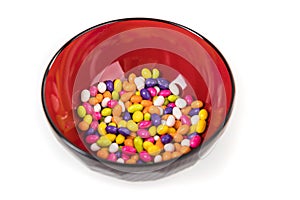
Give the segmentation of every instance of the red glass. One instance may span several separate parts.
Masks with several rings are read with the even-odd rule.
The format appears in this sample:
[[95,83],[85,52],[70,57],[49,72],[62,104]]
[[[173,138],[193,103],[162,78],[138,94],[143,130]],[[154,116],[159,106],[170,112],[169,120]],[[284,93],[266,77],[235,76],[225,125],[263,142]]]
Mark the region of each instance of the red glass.
[[51,125],[64,142],[78,152],[86,156],[90,155],[78,135],[75,124],[76,119],[73,115],[73,110],[80,103],[79,96],[80,91],[86,88],[98,81],[95,77],[102,72],[106,67],[117,61],[121,64],[122,70],[126,73],[133,71],[137,71],[137,66],[150,66],[157,65],[164,75],[166,73],[169,79],[175,78],[180,72],[192,88],[185,93],[193,93],[199,99],[205,102],[205,107],[209,112],[209,116],[208,125],[203,143],[201,148],[207,147],[211,146],[221,133],[230,115],[232,107],[234,95],[234,81],[228,65],[219,51],[206,39],[197,33],[186,27],[166,21],[150,19],[122,19],[98,25],[87,30],[81,33],[69,41],[59,50],[50,63],[46,71],[42,87],[42,99],[45,112],[48,119]]

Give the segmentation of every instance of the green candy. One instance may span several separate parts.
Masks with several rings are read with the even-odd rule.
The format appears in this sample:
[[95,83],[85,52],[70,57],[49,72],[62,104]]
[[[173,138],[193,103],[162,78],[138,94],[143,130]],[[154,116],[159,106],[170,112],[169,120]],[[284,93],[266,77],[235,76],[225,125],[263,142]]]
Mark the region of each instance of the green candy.
[[169,97],[167,98],[169,102],[175,102],[177,100],[178,96],[174,95],[169,95],[171,96],[167,96]]
[[138,130],[138,126],[133,120],[129,120],[127,123],[127,127],[130,131],[135,132]]
[[152,76],[152,74],[150,70],[146,68],[143,68],[141,72],[142,75],[145,79],[153,77]]
[[129,114],[130,113],[134,113],[134,112],[143,110],[143,106],[140,104],[135,104],[131,105],[128,109]]
[[143,152],[143,141],[141,137],[138,136],[134,138],[134,146],[136,149],[138,153],[139,151],[139,154],[142,150]]
[[83,118],[86,114],[86,110],[83,106],[79,106],[77,109],[77,113],[80,118]]
[[166,105],[164,106],[168,105],[169,101],[166,97],[163,104],[164,105]]
[[151,126],[148,131],[149,131],[149,132],[151,136],[155,136],[156,134],[156,126]]
[[96,141],[98,142],[96,142],[98,146],[103,147],[107,147],[112,143],[111,140],[109,140],[106,136],[102,136]]
[[101,115],[104,116],[110,116],[112,113],[112,109],[110,108],[105,108],[101,111]]
[[83,119],[83,121],[88,122],[86,123],[91,124],[93,120],[92,116],[90,115],[85,115]]
[[159,77],[160,73],[158,69],[154,68],[152,71],[152,78],[156,79],[157,78]]
[[113,91],[112,94],[112,99],[115,100],[119,100],[119,93],[117,91]]

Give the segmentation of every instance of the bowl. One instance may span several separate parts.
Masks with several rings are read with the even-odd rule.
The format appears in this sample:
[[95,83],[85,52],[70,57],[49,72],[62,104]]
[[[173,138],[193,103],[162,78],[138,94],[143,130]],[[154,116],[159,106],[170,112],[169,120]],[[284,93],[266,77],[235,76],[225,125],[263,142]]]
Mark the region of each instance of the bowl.
[[[184,26],[171,22],[162,20],[145,18],[131,18],[116,20],[100,24],[90,28],[80,33],[67,42],[54,56],[47,67],[42,84],[42,103],[47,118],[58,140],[77,157],[92,169],[108,175],[128,180],[151,180],[167,176],[194,164],[209,151],[222,134],[231,114],[235,91],[233,77],[227,62],[215,46],[200,34]],[[136,72],[145,67],[150,68],[158,68],[164,76],[171,80],[176,79],[180,74],[187,82],[189,87],[184,93],[193,95],[204,102],[205,107],[209,113],[206,130],[202,136],[202,144],[189,153],[175,159],[158,163],[129,165],[112,162],[95,158],[87,148],[79,135],[77,128],[78,117],[73,113],[80,102],[80,92],[96,83],[101,79],[113,79],[119,76],[125,76],[132,72]]]

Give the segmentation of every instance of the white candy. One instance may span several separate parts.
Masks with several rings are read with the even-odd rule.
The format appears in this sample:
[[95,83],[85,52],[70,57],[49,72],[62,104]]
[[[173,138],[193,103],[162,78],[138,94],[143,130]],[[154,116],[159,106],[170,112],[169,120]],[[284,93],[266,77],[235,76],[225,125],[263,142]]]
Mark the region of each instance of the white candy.
[[100,112],[101,110],[101,105],[100,104],[96,104],[94,107],[94,112]]
[[119,99],[118,103],[122,108],[122,112],[125,112],[125,108],[126,110],[124,103],[120,100]]
[[81,96],[81,101],[83,102],[87,102],[89,100],[90,96],[90,91],[86,89],[84,89],[83,91],[82,89]]
[[160,107],[156,107],[159,109],[160,113],[160,115],[163,115],[164,110]]
[[191,117],[191,124],[193,125],[197,124],[200,118],[199,115],[195,115]]
[[161,124],[164,125],[166,125],[166,120],[161,120]]
[[112,100],[108,97],[105,97],[102,101],[101,105],[103,106],[101,107],[107,107],[107,105],[108,101]]
[[112,119],[112,116],[107,116],[106,118],[105,116],[104,122],[106,123],[110,123]]
[[175,83],[171,82],[169,85],[169,88],[171,92],[175,95],[179,95],[179,89]]
[[183,108],[187,106],[187,104],[186,100],[182,99],[183,98],[179,98],[175,101],[175,105],[180,108]]
[[119,163],[124,163],[124,160],[122,158],[118,158],[116,162]]
[[145,86],[145,79],[142,77],[136,77],[134,80],[134,82],[138,90],[140,90],[144,88]]
[[93,143],[90,147],[91,151],[97,151],[101,149],[102,148],[98,146],[97,143]]
[[179,120],[180,119],[182,115],[181,111],[179,107],[174,107],[172,111],[172,115],[173,114],[175,118]]
[[153,88],[157,91],[157,95],[160,91],[160,88],[157,86],[156,86]]
[[170,127],[174,126],[175,122],[175,117],[172,115],[171,115],[167,118],[166,125]]
[[188,146],[189,148],[190,144],[190,140],[188,139],[183,139],[181,142],[181,146]]
[[154,163],[157,163],[162,161],[162,156],[160,155],[156,155],[154,158]]
[[104,93],[106,91],[107,87],[105,83],[103,82],[99,82],[98,87],[97,85],[98,90],[100,93]]
[[158,96],[153,103],[155,107],[156,106],[162,106],[165,100],[163,96]]
[[119,148],[117,143],[112,143],[109,147],[108,151],[111,153],[114,153],[118,151],[118,147]]
[[157,135],[155,135],[154,138],[155,142],[156,141],[161,138]]
[[164,146],[164,150],[166,151],[173,152],[175,149],[174,145],[171,143],[166,144]]
[[183,91],[187,86],[187,85],[185,81],[183,76],[181,75],[179,75],[175,78],[177,79],[175,79],[168,85],[173,84],[178,84],[182,89]]

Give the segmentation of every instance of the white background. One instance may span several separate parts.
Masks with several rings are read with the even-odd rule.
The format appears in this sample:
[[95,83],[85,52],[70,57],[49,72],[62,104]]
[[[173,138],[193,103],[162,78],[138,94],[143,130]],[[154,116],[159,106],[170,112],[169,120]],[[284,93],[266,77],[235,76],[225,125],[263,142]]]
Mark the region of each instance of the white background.
[[[155,1],[46,1],[0,1],[0,56],[0,87],[1,91],[0,124],[0,199],[100,199],[104,198],[115,199],[159,199],[275,199],[299,199],[300,173],[300,133],[299,129],[300,119],[299,70],[300,39],[299,22],[300,16],[297,1],[242,1]],[[51,131],[43,112],[40,97],[40,90],[43,73],[51,58],[62,45],[77,33],[97,24],[124,17],[152,17],[173,21],[187,26],[204,35],[222,52],[232,69],[236,83],[236,100],[232,117],[225,133],[209,156],[192,167],[174,175],[157,181],[132,183],[119,180],[91,171],[68,152],[58,143]]]

